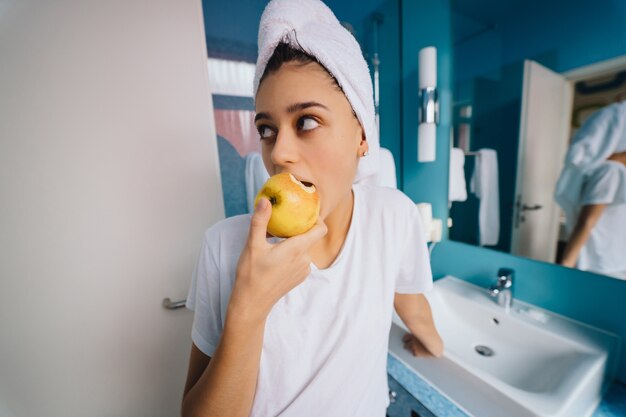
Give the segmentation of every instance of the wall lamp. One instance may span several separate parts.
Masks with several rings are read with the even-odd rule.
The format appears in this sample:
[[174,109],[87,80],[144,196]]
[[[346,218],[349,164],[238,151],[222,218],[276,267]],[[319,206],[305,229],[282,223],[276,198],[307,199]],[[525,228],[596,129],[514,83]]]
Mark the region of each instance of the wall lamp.
[[430,46],[424,48],[419,51],[419,90],[418,127],[418,162],[430,162],[435,161],[437,125],[439,122],[439,102],[437,88],[437,55],[435,47]]

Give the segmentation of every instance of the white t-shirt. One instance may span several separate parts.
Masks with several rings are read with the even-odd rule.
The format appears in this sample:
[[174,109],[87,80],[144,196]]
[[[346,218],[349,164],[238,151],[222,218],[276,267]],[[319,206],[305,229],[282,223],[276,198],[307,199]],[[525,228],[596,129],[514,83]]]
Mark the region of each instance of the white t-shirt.
[[582,192],[581,205],[598,204],[606,204],[607,206],[592,230],[590,236],[581,250],[577,264],[579,269],[610,275],[621,278],[626,280],[626,167],[618,161],[606,161],[597,168],[586,178]]
[[[432,289],[432,277],[425,237],[417,208],[407,196],[397,189],[372,185],[353,184],[354,208],[350,226],[344,245],[332,265],[320,271],[312,262],[310,275],[275,304],[266,322],[257,388],[250,416],[310,417],[383,417],[389,403],[386,366],[394,293],[420,293]],[[247,239],[251,214],[246,214],[222,220],[207,230],[188,296],[187,307],[195,311],[192,339],[196,346],[208,356],[212,356],[222,334],[227,304],[235,279],[236,266]]]

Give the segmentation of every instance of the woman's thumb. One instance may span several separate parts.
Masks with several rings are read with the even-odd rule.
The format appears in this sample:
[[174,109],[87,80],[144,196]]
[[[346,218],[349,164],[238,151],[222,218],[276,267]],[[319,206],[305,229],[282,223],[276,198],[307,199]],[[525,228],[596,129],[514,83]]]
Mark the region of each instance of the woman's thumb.
[[254,241],[261,241],[265,242],[267,227],[269,220],[271,216],[271,205],[268,199],[263,197],[264,198],[260,198],[255,207],[255,210],[251,219],[250,232],[250,238]]
[[267,206],[267,203],[270,201],[266,198],[263,197],[258,200],[258,201],[255,208],[255,213],[263,212]]

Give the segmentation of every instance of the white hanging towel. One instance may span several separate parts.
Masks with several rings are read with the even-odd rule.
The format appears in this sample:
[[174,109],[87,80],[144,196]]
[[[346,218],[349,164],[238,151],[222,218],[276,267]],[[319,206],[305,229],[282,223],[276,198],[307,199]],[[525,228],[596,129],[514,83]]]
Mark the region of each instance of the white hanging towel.
[[380,169],[377,176],[377,181],[378,185],[393,188],[397,188],[396,171],[395,163],[393,155],[390,150],[380,147]]
[[470,185],[471,191],[480,199],[479,210],[479,242],[480,246],[495,245],[499,242],[500,226],[499,199],[498,166],[496,150],[490,149],[480,149],[476,157],[475,166]]
[[467,201],[467,192],[464,166],[465,164],[465,154],[463,150],[459,148],[452,148],[450,156],[449,185],[449,201]]
[[[356,183],[365,184],[395,188],[397,189],[397,183],[395,159],[391,151],[387,148],[379,147],[379,169],[376,174],[370,175],[359,179],[355,181]],[[369,156],[365,157],[369,159]]]
[[245,172],[246,192],[247,204],[249,213],[254,212],[254,201],[258,193],[269,177],[269,176],[263,162],[262,157],[258,152],[252,152],[247,154],[245,158],[246,165],[245,166]]

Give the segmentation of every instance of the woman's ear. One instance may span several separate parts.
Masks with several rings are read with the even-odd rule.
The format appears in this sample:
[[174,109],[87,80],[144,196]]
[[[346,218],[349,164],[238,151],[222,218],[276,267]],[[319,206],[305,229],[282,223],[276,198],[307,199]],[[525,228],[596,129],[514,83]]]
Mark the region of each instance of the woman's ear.
[[359,156],[365,156],[368,154],[369,150],[369,145],[365,138],[364,134],[363,137],[359,146],[358,152],[359,154]]
[[369,146],[367,142],[365,132],[359,122],[358,129],[358,137],[360,137],[360,142],[358,146],[357,152],[359,156],[364,156],[369,150]]

